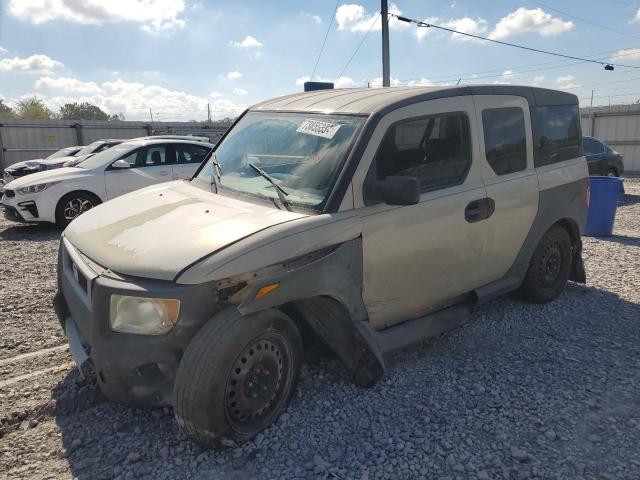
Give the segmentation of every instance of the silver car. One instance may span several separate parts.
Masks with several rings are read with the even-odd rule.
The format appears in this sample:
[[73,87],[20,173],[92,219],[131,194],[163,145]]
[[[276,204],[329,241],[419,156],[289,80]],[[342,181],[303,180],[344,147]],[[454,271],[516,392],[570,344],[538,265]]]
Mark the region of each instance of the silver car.
[[111,399],[142,405],[172,405],[179,425],[188,436],[207,447],[228,447],[247,440],[273,422],[284,409],[294,390],[304,350],[313,340],[329,345],[358,385],[371,386],[385,376],[385,355],[461,324],[473,307],[517,289],[528,300],[541,303],[555,300],[569,280],[586,281],[580,247],[588,203],[587,165],[582,152],[578,100],[570,93],[523,86],[482,85],[476,86],[327,90],[281,97],[253,106],[236,121],[192,179],[151,186],[102,204],[76,219],[64,232],[59,255],[59,289],[54,303],[77,363],[86,371],[94,371],[99,388]]

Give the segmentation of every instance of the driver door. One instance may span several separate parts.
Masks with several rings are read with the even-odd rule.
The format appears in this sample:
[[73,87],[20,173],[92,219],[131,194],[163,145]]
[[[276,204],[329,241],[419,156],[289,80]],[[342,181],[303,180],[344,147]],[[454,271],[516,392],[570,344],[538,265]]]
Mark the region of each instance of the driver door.
[[129,162],[130,168],[123,168],[119,169],[110,167],[105,171],[105,183],[108,200],[121,195],[147,186],[173,180],[173,165],[175,161],[175,148],[169,144],[156,144],[134,150],[120,159]]

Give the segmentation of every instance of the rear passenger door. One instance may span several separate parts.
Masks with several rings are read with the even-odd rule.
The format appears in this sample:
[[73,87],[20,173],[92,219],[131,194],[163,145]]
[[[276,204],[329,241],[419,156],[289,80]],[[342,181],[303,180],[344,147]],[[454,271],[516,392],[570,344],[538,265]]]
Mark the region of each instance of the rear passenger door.
[[177,162],[173,167],[173,178],[176,180],[191,178],[208,153],[210,152],[211,148],[204,145],[200,145],[184,143],[174,144],[176,151]]
[[121,158],[131,164],[129,169],[113,169],[109,167],[105,172],[105,180],[108,199],[151,185],[172,180],[173,174],[173,165],[175,161],[175,150],[171,144],[153,144],[133,151]]
[[538,181],[534,166],[530,113],[527,101],[523,97],[498,95],[500,96],[475,96],[477,122],[481,130],[481,149],[480,160],[482,167],[482,177],[487,193],[488,198],[495,208],[493,215],[487,221],[487,238],[482,264],[482,284],[501,279],[513,264],[530,230],[538,209]]

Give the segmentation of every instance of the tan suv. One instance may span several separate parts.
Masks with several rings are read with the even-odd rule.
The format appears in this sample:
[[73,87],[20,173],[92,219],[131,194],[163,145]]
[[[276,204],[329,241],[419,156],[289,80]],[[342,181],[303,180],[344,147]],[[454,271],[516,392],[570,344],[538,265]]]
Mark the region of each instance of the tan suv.
[[106,202],[78,218],[64,232],[59,254],[59,290],[54,303],[78,366],[94,365],[98,386],[111,399],[146,405],[173,405],[178,424],[192,438],[205,446],[228,447],[251,437],[278,418],[295,388],[304,347],[318,340],[332,348],[359,385],[371,386],[385,374],[384,355],[460,324],[472,307],[517,289],[533,302],[548,302],[559,296],[568,279],[585,282],[580,243],[588,204],[587,166],[583,156],[577,97],[567,93],[528,86],[486,86],[325,90],[277,98],[252,107],[236,121],[192,179],[151,186]]

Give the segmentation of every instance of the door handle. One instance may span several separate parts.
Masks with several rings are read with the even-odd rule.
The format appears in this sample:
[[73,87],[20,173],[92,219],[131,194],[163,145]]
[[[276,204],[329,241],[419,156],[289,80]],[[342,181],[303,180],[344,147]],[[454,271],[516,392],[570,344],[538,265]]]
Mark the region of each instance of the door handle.
[[486,197],[486,198],[475,200],[468,204],[465,209],[465,218],[467,222],[472,223],[484,220],[490,217],[495,212],[495,202],[490,198]]

